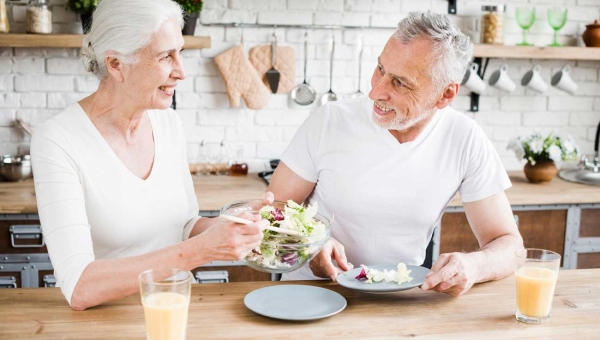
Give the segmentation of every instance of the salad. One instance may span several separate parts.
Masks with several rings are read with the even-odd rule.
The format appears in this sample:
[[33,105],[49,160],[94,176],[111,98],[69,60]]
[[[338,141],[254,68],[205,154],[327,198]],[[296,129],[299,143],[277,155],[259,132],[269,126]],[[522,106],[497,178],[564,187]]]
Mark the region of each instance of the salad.
[[289,199],[282,210],[269,204],[258,210],[261,217],[269,221],[272,227],[296,231],[301,236],[292,236],[269,230],[263,230],[264,237],[260,246],[252,250],[245,260],[258,266],[272,269],[289,268],[297,264],[303,263],[314,253],[319,250],[326,241],[328,234],[327,225],[315,218],[318,207],[317,203],[304,206]]
[[381,271],[375,269],[369,268],[365,265],[361,265],[361,272],[355,278],[358,280],[367,279],[366,283],[381,282],[381,281],[390,282],[395,282],[399,285],[403,283],[412,281],[413,278],[409,276],[412,270],[408,270],[404,263],[398,263],[396,271],[389,270],[385,270]]

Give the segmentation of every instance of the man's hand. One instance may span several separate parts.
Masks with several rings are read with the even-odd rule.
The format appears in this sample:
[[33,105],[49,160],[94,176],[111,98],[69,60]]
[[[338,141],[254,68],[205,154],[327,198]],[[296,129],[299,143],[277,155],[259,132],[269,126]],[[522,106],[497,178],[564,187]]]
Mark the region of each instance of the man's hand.
[[430,272],[427,274],[425,283],[421,287],[422,290],[432,290],[445,293],[455,297],[463,294],[469,290],[478,280],[478,271],[477,266],[471,256],[473,253],[469,254],[459,253],[451,253],[449,254],[441,254],[438,259],[432,267]]
[[[337,275],[346,271],[353,269],[353,265],[347,261],[343,245],[331,237],[325,244],[317,256],[310,262],[309,266],[315,276],[323,278],[330,278],[335,282]],[[331,260],[336,260],[339,267],[336,267]]]

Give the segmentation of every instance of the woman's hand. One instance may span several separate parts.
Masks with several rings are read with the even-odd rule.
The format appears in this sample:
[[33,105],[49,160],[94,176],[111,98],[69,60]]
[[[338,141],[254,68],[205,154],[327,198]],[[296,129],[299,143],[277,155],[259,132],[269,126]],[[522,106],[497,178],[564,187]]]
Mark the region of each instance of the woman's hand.
[[253,215],[249,213],[245,213],[238,216],[248,220],[255,221],[255,223],[246,225],[232,222],[220,221],[209,228],[204,232],[198,236],[200,243],[201,251],[209,261],[221,260],[222,261],[235,261],[243,259],[253,249],[260,246],[263,236],[262,230],[270,223],[266,220],[260,220],[260,215]]

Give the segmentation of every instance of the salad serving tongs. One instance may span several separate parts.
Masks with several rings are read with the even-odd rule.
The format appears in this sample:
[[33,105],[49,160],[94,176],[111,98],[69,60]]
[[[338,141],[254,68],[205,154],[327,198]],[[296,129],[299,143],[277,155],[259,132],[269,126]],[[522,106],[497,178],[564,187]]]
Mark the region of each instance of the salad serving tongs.
[[[247,224],[245,225],[251,224],[256,222],[230,215],[226,215],[222,214],[219,217],[223,219],[242,224]],[[303,236],[298,232],[293,230],[285,229],[269,226],[268,226],[264,229],[284,234],[292,235],[297,236]]]

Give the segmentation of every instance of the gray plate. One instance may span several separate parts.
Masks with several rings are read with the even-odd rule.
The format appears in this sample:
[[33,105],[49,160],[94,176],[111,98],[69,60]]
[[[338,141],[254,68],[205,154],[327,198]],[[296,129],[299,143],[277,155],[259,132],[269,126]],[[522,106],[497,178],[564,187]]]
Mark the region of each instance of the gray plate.
[[[366,279],[358,280],[354,277],[358,276],[361,271],[360,266],[337,276],[337,282],[341,285],[348,288],[365,292],[376,293],[384,293],[400,291],[411,289],[422,285],[425,281],[425,276],[430,270],[424,267],[409,265],[407,265],[407,269],[411,270],[410,277],[414,278],[410,282],[406,282],[400,285],[394,282],[389,282],[367,283]],[[377,270],[397,270],[397,264],[393,265],[379,265],[367,266]]]
[[244,303],[247,308],[256,313],[265,316],[278,319],[300,321],[320,319],[334,315],[340,312],[346,307],[347,303],[344,297],[333,291],[319,287],[303,285],[280,285],[258,289],[247,294],[244,299]]

